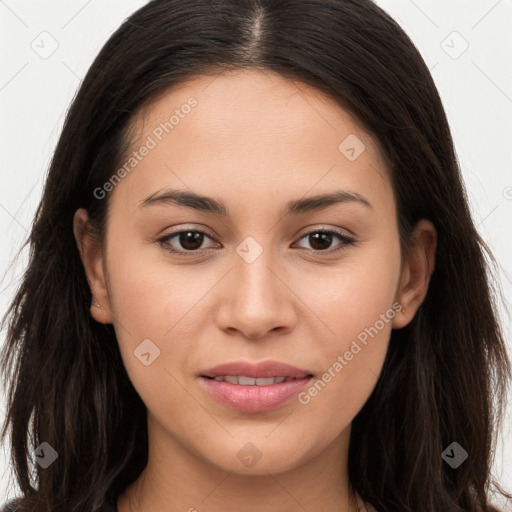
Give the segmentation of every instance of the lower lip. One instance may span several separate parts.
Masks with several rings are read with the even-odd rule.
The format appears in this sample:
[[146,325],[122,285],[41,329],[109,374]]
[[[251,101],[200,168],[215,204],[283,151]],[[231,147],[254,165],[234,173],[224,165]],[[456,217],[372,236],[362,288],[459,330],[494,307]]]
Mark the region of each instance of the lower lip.
[[263,412],[272,410],[287,403],[303,389],[312,377],[307,377],[290,381],[263,386],[245,386],[216,380],[201,376],[200,380],[203,384],[208,392],[218,401],[228,407],[245,412]]

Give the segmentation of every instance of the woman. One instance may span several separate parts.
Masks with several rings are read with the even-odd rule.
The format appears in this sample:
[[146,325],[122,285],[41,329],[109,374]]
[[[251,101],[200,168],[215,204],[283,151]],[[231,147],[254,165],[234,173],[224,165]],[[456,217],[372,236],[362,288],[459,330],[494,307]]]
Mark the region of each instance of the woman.
[[[297,510],[388,511],[495,511],[488,497],[493,449],[511,370],[486,271],[485,253],[492,257],[471,219],[444,110],[428,69],[411,41],[387,14],[367,0],[258,1],[152,0],[123,23],[94,61],[67,116],[29,240],[32,252],[28,270],[10,309],[8,335],[1,365],[11,384],[4,435],[11,426],[13,463],[22,495],[16,511],[293,511]],[[29,479],[31,459],[36,462],[37,486]]]

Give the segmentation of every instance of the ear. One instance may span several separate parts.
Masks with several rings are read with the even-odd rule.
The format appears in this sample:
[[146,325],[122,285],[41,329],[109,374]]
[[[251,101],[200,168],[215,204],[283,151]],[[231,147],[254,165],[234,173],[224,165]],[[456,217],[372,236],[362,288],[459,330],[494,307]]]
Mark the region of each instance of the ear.
[[412,320],[427,294],[429,284],[435,265],[435,255],[437,244],[437,231],[431,222],[425,219],[421,219],[416,225],[411,237],[411,245],[404,264],[399,287],[395,299],[402,307],[401,313],[395,316],[393,323],[393,328],[398,329],[404,327]]
[[82,208],[76,211],[73,220],[73,228],[75,238],[88,281],[92,296],[92,302],[90,308],[91,315],[97,321],[105,324],[112,323],[112,314],[106,284],[103,251],[98,241],[94,236],[89,227],[88,211]]

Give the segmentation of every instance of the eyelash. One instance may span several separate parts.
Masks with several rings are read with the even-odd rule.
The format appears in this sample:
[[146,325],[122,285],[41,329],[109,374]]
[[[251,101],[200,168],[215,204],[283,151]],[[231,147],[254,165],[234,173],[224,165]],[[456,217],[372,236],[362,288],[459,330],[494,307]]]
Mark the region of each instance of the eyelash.
[[[336,230],[316,229],[301,236],[298,241],[299,241],[313,234],[321,233],[326,234],[334,234],[342,243],[338,248],[334,249],[318,250],[300,248],[306,251],[316,254],[331,254],[340,252],[344,250],[348,247],[356,244],[356,240]],[[183,229],[168,234],[157,240],[168,252],[182,256],[198,254],[208,249],[188,250],[176,250],[169,247],[169,240],[183,233],[199,233],[209,238],[213,238],[205,232],[197,229]]]

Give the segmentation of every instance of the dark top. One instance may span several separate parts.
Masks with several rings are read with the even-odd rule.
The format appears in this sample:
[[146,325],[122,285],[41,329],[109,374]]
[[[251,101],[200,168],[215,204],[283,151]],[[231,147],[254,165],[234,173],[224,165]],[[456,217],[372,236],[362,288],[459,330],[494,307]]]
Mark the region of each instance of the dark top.
[[[16,507],[19,502],[19,499],[15,499],[8,502],[3,505],[0,504],[1,508],[0,507],[0,512],[14,512],[16,511]],[[103,512],[117,512],[117,509],[106,505],[101,509],[102,511]]]
[[[16,510],[16,506],[19,502],[19,500],[11,500],[13,501],[9,501],[3,505],[0,504],[1,508],[0,507],[0,512],[15,512]],[[117,512],[117,509],[113,508],[109,506],[105,505],[101,510],[105,512]]]
[[11,501],[6,503],[0,511],[1,512],[13,512],[15,511],[15,507],[18,502],[17,500],[13,500]]
[[[0,508],[0,512],[16,512],[16,506],[20,501],[19,499],[15,499],[8,502],[2,506],[4,508]],[[364,509],[369,512],[376,512],[375,509],[368,504],[365,504],[357,492],[356,497],[359,507],[363,506],[364,507],[368,507]],[[117,512],[117,507],[113,508],[107,505],[104,505],[101,510],[103,512]],[[364,508],[360,508],[361,511]]]

